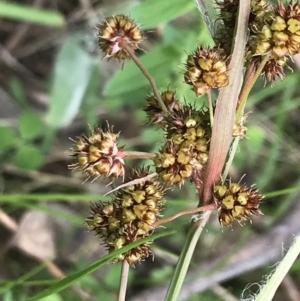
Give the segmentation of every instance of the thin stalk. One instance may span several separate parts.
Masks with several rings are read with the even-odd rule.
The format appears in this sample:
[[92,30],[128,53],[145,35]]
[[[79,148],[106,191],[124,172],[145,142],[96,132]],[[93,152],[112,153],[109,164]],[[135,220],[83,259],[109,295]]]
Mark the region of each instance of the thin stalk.
[[235,156],[236,152],[240,139],[240,137],[235,137],[231,146],[229,156],[227,161],[225,165],[225,167],[222,173],[222,183],[224,182],[229,172],[229,169],[232,163]]
[[127,288],[128,279],[129,271],[129,265],[127,261],[125,259],[122,264],[122,271],[120,281],[120,285],[118,301],[125,301],[126,294]]
[[199,238],[211,214],[211,211],[208,211],[202,218],[193,223],[189,231],[184,245],[177,264],[170,284],[164,301],[173,301],[177,300],[179,294],[187,272],[193,254]]
[[263,69],[268,60],[269,60],[270,54],[266,54],[263,58],[260,64],[256,70],[254,74],[252,74],[248,72],[249,76],[248,82],[247,79],[242,90],[239,97],[238,105],[236,113],[235,120],[238,122],[241,118],[243,114],[244,108],[250,92],[259,76],[260,76]]
[[135,54],[134,52],[126,42],[123,42],[122,44],[122,48],[126,50],[132,59],[142,72],[148,80],[152,87],[154,93],[161,108],[165,113],[169,113],[167,108],[164,103],[161,97],[161,95],[154,80],[143,64],[141,62]]
[[210,205],[199,207],[194,208],[181,211],[173,215],[166,218],[161,219],[156,221],[152,226],[155,228],[163,224],[167,223],[184,215],[200,213],[198,212],[204,212],[216,209],[218,205],[214,204],[210,204]]
[[153,159],[156,155],[157,154],[145,152],[133,151],[122,151],[122,155],[127,159]]
[[213,105],[211,93],[211,90],[208,90],[207,94],[206,92],[208,100],[209,112],[210,118],[211,128],[213,125],[214,118]]

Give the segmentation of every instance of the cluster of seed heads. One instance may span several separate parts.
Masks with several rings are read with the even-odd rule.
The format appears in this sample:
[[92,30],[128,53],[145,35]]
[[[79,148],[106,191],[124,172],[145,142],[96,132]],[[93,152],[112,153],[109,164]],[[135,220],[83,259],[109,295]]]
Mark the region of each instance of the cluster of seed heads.
[[[141,238],[149,236],[154,232],[156,223],[161,216],[165,186],[182,185],[188,179],[198,185],[202,181],[209,155],[212,127],[208,109],[204,107],[198,109],[196,105],[187,105],[176,98],[176,91],[168,90],[147,97],[145,111],[148,118],[148,124],[154,124],[163,129],[165,141],[153,160],[156,176],[149,178],[150,170],[146,168],[131,171],[126,177],[126,184],[114,194],[111,202],[102,202],[92,205],[90,215],[86,220],[88,225],[102,240],[110,253]],[[249,37],[245,62],[260,62],[263,56],[269,54],[269,59],[263,71],[266,80],[273,81],[275,77],[283,75],[283,68],[289,58],[300,50],[300,5],[293,1],[288,4],[279,3],[276,7],[263,0],[252,0],[249,24]],[[197,97],[210,93],[210,89],[224,87],[229,85],[228,64],[238,9],[239,0],[215,1],[220,9],[219,19],[222,23],[224,32],[216,33],[215,39],[220,44],[209,49],[199,45],[187,58],[185,65],[184,82],[191,86]],[[125,161],[126,155],[122,147],[118,146],[118,134],[113,133],[111,128],[105,129],[97,128],[88,135],[81,135],[74,143],[72,154],[76,161],[69,168],[82,170],[93,178],[105,177],[114,178],[125,176]],[[213,191],[214,200],[220,210],[219,219],[221,225],[226,226],[235,221],[242,222],[248,219],[251,214],[260,214],[259,205],[263,198],[255,188],[228,181],[214,186]],[[98,28],[98,43],[107,58],[113,57],[122,60],[128,59],[132,56],[131,52],[138,48],[143,39],[143,33],[132,19],[123,15],[115,15],[107,18]],[[126,260],[131,266],[151,255],[150,242],[141,245],[117,257],[115,261]],[[246,129],[244,125],[246,118],[242,118],[239,124],[233,127],[233,136],[245,136]]]
[[[277,77],[283,78],[284,74],[284,69],[291,57],[298,53],[300,48],[300,4],[293,0],[288,3],[284,3],[280,1],[275,5],[268,1],[262,0],[251,0],[251,12],[249,20],[249,37],[247,45],[246,61],[255,63],[259,65],[263,56],[268,55],[268,60],[263,69],[262,74],[267,82],[274,82]],[[217,2],[221,12],[219,18],[224,25],[222,32],[217,35],[216,39],[220,44],[223,49],[230,50],[232,41],[229,37],[234,30],[236,17],[238,12],[238,6],[239,0],[225,0]]]
[[227,57],[225,53],[221,48],[215,47],[209,49],[205,49],[204,47],[200,46],[193,53],[188,56],[186,63],[186,71],[184,77],[186,83],[193,86],[193,90],[197,96],[201,96],[208,92],[212,88],[217,88],[224,87],[228,85],[229,81],[227,73]]
[[210,144],[211,130],[208,111],[203,109],[196,109],[189,105],[183,105],[177,110],[173,110],[172,115],[167,118],[168,121],[164,128],[166,141],[154,159],[154,162],[157,172],[166,183],[179,185],[183,184],[186,179],[191,179],[194,173],[196,173],[200,176],[208,159],[209,145]]
[[[128,244],[148,236],[152,234],[155,229],[153,225],[159,217],[164,201],[163,197],[165,189],[156,178],[151,178],[136,184],[130,185],[115,192],[112,202],[100,202],[92,206],[91,211],[91,215],[85,220],[92,231],[93,230],[101,237],[109,252],[119,249]],[[150,243],[146,243],[132,249],[126,253],[117,257],[114,261],[126,260],[129,264],[133,266],[138,262],[148,257],[151,253],[150,248]],[[133,180],[145,178],[150,173],[146,167],[139,170],[132,170],[125,182],[130,182]]]

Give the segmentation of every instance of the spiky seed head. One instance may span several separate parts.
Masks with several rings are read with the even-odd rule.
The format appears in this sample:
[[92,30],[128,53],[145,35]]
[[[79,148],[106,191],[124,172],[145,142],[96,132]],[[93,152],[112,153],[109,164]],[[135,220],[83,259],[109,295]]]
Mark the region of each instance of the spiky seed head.
[[[146,113],[148,118],[148,122],[163,126],[166,124],[166,119],[167,117],[161,108],[157,99],[155,95],[151,95],[146,98],[147,106],[143,109]],[[172,115],[173,110],[177,110],[181,108],[182,104],[177,100],[175,91],[168,90],[161,92],[161,98],[166,107],[171,114]]]
[[278,4],[273,6],[265,1],[251,0],[252,14],[250,17],[250,36],[248,46],[248,50],[247,59],[259,65],[261,60],[261,56],[269,53],[269,59],[262,71],[262,74],[267,82],[273,83],[278,76],[281,80],[284,76],[284,69],[283,69],[291,57],[298,53],[300,49],[300,4],[293,0],[288,2],[278,1]]
[[[91,206],[91,214],[86,220],[87,226],[99,236],[107,247],[109,252],[116,250],[139,239],[146,237],[152,234],[155,229],[154,224],[161,214],[164,201],[163,197],[166,187],[160,183],[159,179],[154,178],[142,180],[149,175],[149,168],[143,168],[139,170],[132,170],[126,178],[126,182],[141,179],[136,184],[125,187],[115,192],[112,202],[100,202]],[[117,257],[114,261],[119,261],[126,260],[131,266],[151,255],[150,242],[132,249],[121,256]]]
[[105,53],[105,57],[109,58],[114,57],[120,60],[124,60],[130,58],[123,46],[125,42],[130,48],[134,50],[138,48],[139,43],[143,40],[143,36],[141,31],[138,27],[134,20],[125,15],[119,14],[120,15],[111,16],[105,19],[103,23],[99,25],[98,32],[98,43],[101,50]]
[[166,133],[166,141],[164,145],[157,154],[153,161],[157,171],[164,181],[170,184],[177,185],[182,185],[184,181],[191,178],[193,172],[201,173],[208,159],[209,145],[210,145],[211,129],[208,111],[204,109],[197,110],[196,108],[187,105],[183,105],[182,108],[173,111],[172,117],[167,119],[167,122],[164,128]]
[[263,213],[259,210],[259,206],[264,196],[258,193],[258,190],[252,187],[248,188],[247,186],[236,183],[228,182],[223,185],[215,185],[213,192],[215,200],[220,207],[219,219],[221,226],[226,226],[230,224],[234,221],[242,222],[249,219],[251,214],[259,215]]
[[81,135],[76,142],[74,140],[74,145],[71,150],[71,154],[75,159],[75,163],[68,165],[70,169],[76,170],[78,169],[88,174],[89,178],[110,177],[115,178],[120,177],[124,177],[125,171],[123,148],[118,146],[118,134],[113,133],[112,128],[108,128],[108,130],[104,130],[100,128],[97,128],[91,131],[90,135]]
[[229,81],[227,73],[227,58],[224,51],[218,47],[214,47],[209,49],[199,46],[192,54],[188,55],[186,62],[186,71],[184,77],[186,83],[193,86],[193,90],[197,96],[201,96],[206,93],[209,89],[213,88],[217,88],[227,86]]

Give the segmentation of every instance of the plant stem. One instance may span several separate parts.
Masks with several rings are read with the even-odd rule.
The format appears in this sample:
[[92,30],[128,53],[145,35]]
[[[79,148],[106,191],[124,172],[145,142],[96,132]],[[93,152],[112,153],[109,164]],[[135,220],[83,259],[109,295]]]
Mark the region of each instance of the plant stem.
[[211,92],[211,90],[208,90],[207,94],[206,92],[208,100],[209,112],[210,118],[211,128],[213,125],[214,117],[213,106]]
[[187,272],[194,250],[197,244],[199,238],[211,214],[211,211],[207,211],[203,218],[193,222],[189,231],[184,245],[177,264],[171,281],[164,301],[173,301],[177,300],[179,294]]
[[122,151],[122,153],[126,159],[153,159],[156,155],[157,154],[145,152],[133,151]]
[[229,152],[229,156],[227,161],[225,165],[225,167],[222,173],[222,183],[224,182],[229,172],[229,169],[233,161],[237,148],[239,143],[240,137],[235,137],[232,144]]
[[126,42],[123,42],[122,44],[122,48],[126,50],[132,59],[142,72],[151,84],[153,91],[161,108],[165,113],[169,113],[169,112],[163,101],[161,97],[161,95],[154,80],[143,64],[141,62],[135,54],[134,52]]
[[259,293],[255,296],[254,301],[272,301],[275,294],[280,284],[285,276],[288,272],[300,253],[300,236],[298,235],[295,239],[293,243],[281,262],[276,268],[275,272],[270,276],[266,277],[267,281],[261,288]]
[[127,261],[125,259],[122,264],[122,271],[121,275],[120,282],[119,296],[118,301],[125,301],[126,292],[127,288],[128,277],[129,273],[129,265]]
[[229,66],[230,73],[229,76],[229,84],[227,87],[221,88],[219,94],[215,110],[214,119],[214,123],[212,129],[212,135],[210,147],[209,157],[203,182],[203,191],[201,194],[202,200],[202,205],[206,205],[211,202],[213,185],[219,180],[226,161],[232,138],[232,131],[234,123],[237,103],[240,90],[244,64],[245,48],[247,40],[247,33],[250,10],[250,0],[244,0],[239,2],[239,8],[234,47],[231,60]]
[[248,71],[245,83],[239,97],[236,114],[235,119],[236,123],[238,123],[242,117],[246,102],[248,98],[250,92],[259,76],[260,76],[263,69],[270,56],[270,54],[266,54],[263,58],[260,64],[256,70],[255,71],[254,64],[251,64]]
[[[212,194],[212,187],[219,179],[225,163],[232,139],[232,131],[238,98],[240,91],[241,81],[243,72],[245,48],[247,40],[247,32],[250,9],[250,0],[244,0],[239,2],[239,8],[234,47],[231,61],[229,65],[230,74],[229,79],[229,84],[227,87],[220,89],[214,117],[214,124],[212,130],[212,136],[208,164],[204,175],[203,184],[199,196],[204,206],[211,204]],[[188,235],[176,266],[175,271],[168,289],[165,301],[176,301],[179,294],[184,280],[195,248],[199,238],[211,214],[211,211],[207,211],[203,218],[192,222]]]
[[210,204],[210,205],[199,207],[194,208],[181,211],[173,215],[163,219],[158,220],[151,226],[156,227],[169,222],[181,216],[189,214],[193,214],[201,212],[204,212],[216,209],[218,205],[214,204]]

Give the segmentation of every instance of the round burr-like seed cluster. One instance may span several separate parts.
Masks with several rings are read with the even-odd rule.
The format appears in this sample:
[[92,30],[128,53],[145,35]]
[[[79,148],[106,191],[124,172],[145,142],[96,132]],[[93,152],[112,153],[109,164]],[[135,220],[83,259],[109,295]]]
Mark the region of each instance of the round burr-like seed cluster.
[[[139,239],[146,237],[152,234],[155,228],[154,224],[160,215],[164,201],[163,197],[165,189],[161,184],[157,178],[147,178],[149,171],[146,167],[138,171],[133,170],[126,180],[128,182],[140,179],[139,183],[127,186],[117,191],[111,203],[107,202],[101,202],[91,206],[91,215],[86,220],[88,226],[100,236],[107,247],[109,252],[116,250]],[[150,243],[142,244],[119,256],[114,261],[119,261],[126,260],[129,264],[133,266],[138,262],[148,257],[151,254]]]
[[223,50],[217,47],[209,49],[199,46],[193,53],[188,56],[186,63],[186,71],[184,77],[186,83],[193,86],[193,90],[197,96],[202,96],[212,88],[216,88],[223,87],[228,85],[229,81],[227,73],[227,63],[226,56]]
[[76,162],[70,165],[69,168],[74,170],[78,169],[88,174],[89,178],[91,177],[95,179],[102,176],[107,177],[124,177],[125,172],[124,155],[122,151],[122,147],[118,147],[118,134],[113,133],[112,129],[104,130],[100,128],[95,128],[89,136],[83,135],[79,136],[77,141],[73,140],[74,144],[72,151],[72,156],[75,158]]
[[245,186],[238,183],[228,183],[224,185],[214,185],[214,196],[215,200],[220,206],[219,221],[222,226],[226,226],[230,224],[235,221],[241,222],[249,219],[251,214],[257,215],[262,214],[259,208],[260,203],[264,197],[258,193],[258,190],[251,187],[249,188]]
[[127,16],[120,14],[113,16],[109,17],[99,26],[98,31],[98,43],[101,50],[105,53],[105,57],[114,57],[120,60],[124,60],[129,58],[128,52],[122,47],[125,43],[133,50],[137,49],[139,44],[143,40],[143,36],[141,31],[133,20]]
[[[161,126],[165,126],[167,121],[167,117],[165,111],[164,113],[155,95],[151,95],[146,98],[147,104],[144,110],[146,113],[148,118],[148,122],[156,124]],[[182,104],[176,98],[176,93],[175,91],[167,90],[168,91],[163,91],[161,94],[161,98],[163,102],[168,110],[168,111],[172,116],[172,112],[181,108]]]

